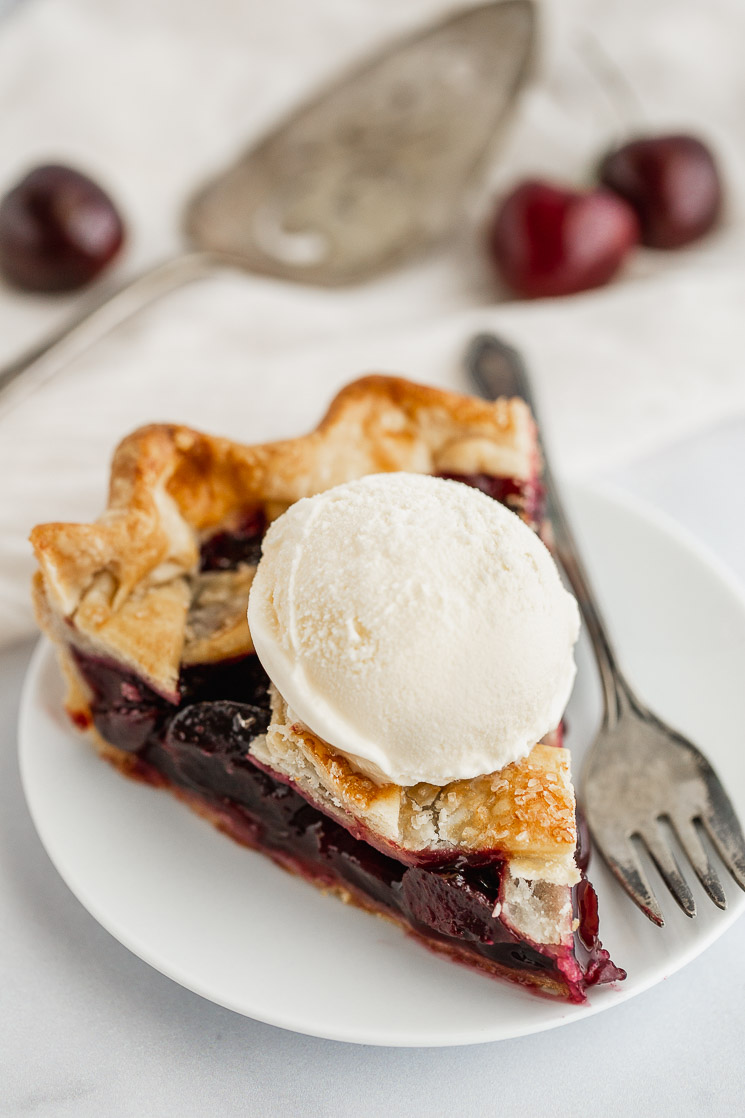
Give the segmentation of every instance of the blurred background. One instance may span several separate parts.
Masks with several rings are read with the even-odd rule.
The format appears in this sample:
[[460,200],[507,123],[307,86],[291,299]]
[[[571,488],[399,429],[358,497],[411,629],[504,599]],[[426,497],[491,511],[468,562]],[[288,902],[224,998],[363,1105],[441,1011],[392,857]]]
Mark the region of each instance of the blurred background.
[[[83,354],[30,395],[31,376],[0,400],[0,466],[8,495],[0,514],[0,620],[9,639],[32,630],[24,588],[30,565],[26,536],[34,522],[92,517],[102,506],[111,448],[126,431],[157,418],[180,421],[250,442],[295,433],[318,418],[337,387],[367,370],[396,371],[424,381],[466,389],[461,353],[473,329],[492,328],[522,349],[539,386],[546,425],[563,471],[587,474],[622,465],[745,409],[742,245],[745,171],[742,64],[745,10],[738,0],[570,0],[536,4],[537,34],[530,72],[484,172],[462,197],[446,235],[366,282],[330,288],[226,270],[170,295]],[[65,164],[87,175],[111,198],[126,231],[123,245],[96,279],[67,294],[23,290],[7,263],[0,284],[0,365],[9,362],[90,301],[184,247],[183,212],[194,192],[329,81],[379,49],[470,5],[436,0],[334,0],[254,2],[178,0],[5,0],[0,11],[0,194],[6,199],[39,164]],[[609,231],[612,270],[586,292],[530,300],[493,233],[506,199],[527,179],[581,196],[596,192],[601,157],[637,136],[657,138],[672,134],[697,137],[715,161],[725,198],[703,235],[671,251],[623,243],[624,233]],[[526,212],[505,219],[519,227]]]
[[[446,233],[368,280],[331,288],[225,269],[168,296],[83,353],[40,387],[28,376],[0,399],[0,466],[8,495],[0,514],[0,620],[8,639],[33,631],[24,589],[30,566],[26,532],[39,520],[90,518],[102,507],[111,448],[126,431],[157,418],[184,422],[249,442],[293,433],[316,421],[339,385],[366,371],[390,371],[465,390],[462,351],[474,329],[494,329],[522,350],[539,386],[546,426],[563,472],[588,474],[623,466],[745,410],[743,231],[743,38],[745,9],[737,0],[575,0],[534,4],[538,26],[528,74],[483,171],[457,199]],[[95,299],[184,247],[183,214],[194,193],[318,90],[378,50],[470,5],[426,0],[338,0],[198,3],[191,0],[4,0],[0,22],[0,196],[0,365],[9,362]],[[602,157],[640,135],[655,143],[670,135],[695,138],[715,167],[724,200],[682,248],[644,247],[593,205]],[[28,172],[49,163],[72,167],[107,194],[124,228],[124,243],[95,277],[68,293],[28,290],[16,266],[26,250],[7,242],[28,217]],[[530,253],[557,236],[571,247],[573,222],[583,216],[573,273],[541,287]],[[68,225],[106,239],[106,216],[68,206]],[[401,158],[401,145],[387,154],[383,137],[375,156],[370,197]],[[525,181],[565,193],[534,211],[519,190]],[[698,190],[695,161],[676,176],[685,200]],[[598,241],[601,271],[584,275],[582,252]],[[422,176],[410,208],[427,197],[428,180]],[[506,62],[495,53],[495,75]]]

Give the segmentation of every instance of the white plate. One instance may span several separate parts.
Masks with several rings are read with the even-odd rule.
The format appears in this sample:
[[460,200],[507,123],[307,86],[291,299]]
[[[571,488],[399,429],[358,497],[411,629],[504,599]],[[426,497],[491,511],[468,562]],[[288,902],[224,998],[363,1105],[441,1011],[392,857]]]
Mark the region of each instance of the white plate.
[[[587,1006],[574,1007],[539,998],[433,956],[386,922],[326,897],[257,854],[234,844],[166,793],[122,778],[71,730],[61,711],[61,686],[50,648],[42,643],[30,667],[22,702],[20,742],[22,777],[31,814],[48,854],[72,891],[101,924],[142,959],[191,990],[239,1013],[299,1032],[340,1040],[383,1045],[454,1045],[509,1038],[557,1026],[612,1007],[672,974],[713,942],[745,908],[745,897],[723,871],[730,908],[722,914],[694,887],[700,915],[692,922],[678,911],[662,886],[657,890],[668,921],[664,929],[653,927],[620,892],[596,857],[590,874],[599,892],[602,940],[629,977],[619,987],[592,990]],[[670,524],[619,495],[581,488],[572,491],[570,503],[589,567],[630,677],[648,703],[706,750],[745,819],[745,751],[742,746],[745,663],[745,598],[728,574]],[[581,645],[577,685],[567,717],[576,773],[599,716],[599,695],[588,647]]]

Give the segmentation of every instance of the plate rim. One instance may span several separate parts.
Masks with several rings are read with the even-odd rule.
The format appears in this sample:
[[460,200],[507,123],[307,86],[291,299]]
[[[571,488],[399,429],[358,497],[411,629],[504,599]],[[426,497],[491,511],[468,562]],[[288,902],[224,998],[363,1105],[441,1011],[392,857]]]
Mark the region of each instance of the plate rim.
[[[104,930],[147,965],[202,998],[245,1017],[298,1034],[347,1043],[385,1047],[433,1048],[489,1043],[540,1033],[585,1019],[629,1001],[685,967],[718,940],[745,911],[745,893],[731,893],[734,900],[711,927],[685,948],[679,949],[662,972],[656,970],[632,984],[590,990],[589,1002],[579,1006],[533,997],[527,991],[524,996],[562,1013],[523,1023],[506,1031],[502,1022],[492,1031],[459,1029],[457,1036],[447,1032],[411,1040],[410,1030],[398,1033],[392,1028],[383,1040],[379,1034],[357,1029],[352,1036],[348,1028],[337,1030],[300,1025],[287,1013],[259,1013],[214,992],[178,966],[163,959],[143,941],[116,926],[71,871],[48,837],[45,820],[39,818],[28,767],[29,734],[28,722],[36,713],[33,700],[38,691],[38,680],[54,656],[52,642],[42,634],[34,649],[21,688],[18,723],[18,749],[21,784],[29,813],[42,846],[55,869],[73,895]],[[745,588],[724,561],[670,514],[616,484],[568,479],[562,487],[569,496],[570,514],[575,495],[619,506],[693,556],[737,599],[745,618]]]

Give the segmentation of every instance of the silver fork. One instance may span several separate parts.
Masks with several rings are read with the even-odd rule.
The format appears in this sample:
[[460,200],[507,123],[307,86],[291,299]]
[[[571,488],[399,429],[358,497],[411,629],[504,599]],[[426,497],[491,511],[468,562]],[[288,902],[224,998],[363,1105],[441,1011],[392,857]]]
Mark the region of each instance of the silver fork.
[[[661,927],[665,921],[638,854],[640,848],[647,852],[679,906],[690,918],[696,915],[696,904],[669,840],[673,834],[708,896],[721,909],[726,908],[726,896],[701,836],[705,833],[737,884],[745,891],[745,838],[729,798],[710,763],[691,742],[663,722],[641,702],[623,676],[580,557],[544,450],[544,484],[556,553],[577,598],[598,664],[603,695],[604,713],[599,733],[586,759],[582,776],[582,806],[594,841],[618,881],[649,919]],[[473,340],[466,356],[467,367],[482,396],[517,395],[526,400],[537,420],[534,400],[526,370],[518,353],[493,335],[480,335]]]

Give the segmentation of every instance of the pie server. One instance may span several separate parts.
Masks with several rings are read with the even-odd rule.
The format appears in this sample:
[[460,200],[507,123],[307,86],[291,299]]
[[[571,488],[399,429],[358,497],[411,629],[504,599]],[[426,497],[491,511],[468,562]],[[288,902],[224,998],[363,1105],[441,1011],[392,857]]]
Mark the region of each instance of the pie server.
[[84,308],[76,319],[0,371],[0,392],[32,366],[40,366],[34,383],[47,379],[62,363],[163,294],[227,266],[284,279],[328,286],[358,283],[391,268],[448,233],[459,219],[466,194],[486,167],[530,71],[536,30],[533,0],[504,0],[467,9],[382,50],[322,91],[193,196],[186,206],[183,222],[188,248]]

